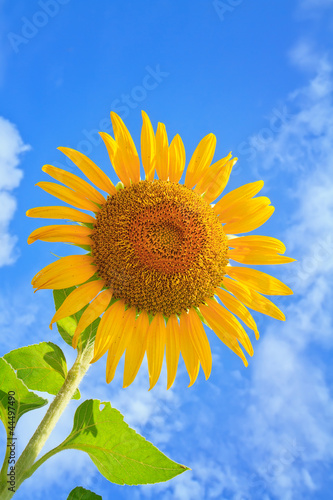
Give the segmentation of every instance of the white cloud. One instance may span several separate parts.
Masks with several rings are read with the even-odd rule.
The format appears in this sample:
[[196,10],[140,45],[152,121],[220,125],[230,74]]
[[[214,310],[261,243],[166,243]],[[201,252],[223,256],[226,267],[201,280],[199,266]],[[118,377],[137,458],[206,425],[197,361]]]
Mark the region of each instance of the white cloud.
[[0,267],[6,265],[12,264],[16,260],[18,255],[15,246],[17,241],[17,237],[10,234],[9,229],[9,224],[13,217],[16,207],[16,200],[10,192],[14,189],[18,187],[23,176],[23,172],[18,167],[20,160],[20,154],[30,149],[29,145],[25,145],[15,125],[0,116],[0,204],[1,208],[0,221]]
[[332,90],[333,90],[332,67],[324,56],[320,58],[306,42],[301,42],[290,53],[291,61],[303,69],[307,69],[312,72],[316,71],[315,75],[311,77],[309,83],[303,88],[298,89],[291,93],[286,102],[286,117],[279,128],[264,142],[260,134],[252,136],[251,141],[252,146],[260,144],[259,155],[259,162],[256,156],[258,168],[267,175],[276,176],[285,171],[288,175],[299,174],[292,180],[298,182],[302,180],[302,176],[306,174],[304,178],[305,182],[314,174],[322,176],[317,183],[319,187],[323,185],[323,177],[330,175],[333,167],[331,161],[333,150],[333,141]]

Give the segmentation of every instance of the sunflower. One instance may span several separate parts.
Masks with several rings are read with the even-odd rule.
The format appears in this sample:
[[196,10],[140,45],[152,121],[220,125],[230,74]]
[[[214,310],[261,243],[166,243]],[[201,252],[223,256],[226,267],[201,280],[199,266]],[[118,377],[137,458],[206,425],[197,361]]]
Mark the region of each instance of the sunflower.
[[[216,143],[215,135],[209,134],[200,141],[189,162],[183,184],[179,183],[185,169],[185,149],[180,136],[176,135],[169,145],[165,125],[159,122],[156,135],[147,114],[142,111],[141,156],[145,177],[141,181],[139,156],[130,134],[120,117],[112,112],[111,117],[115,138],[101,131],[113,168],[120,180],[116,187],[98,166],[82,153],[66,147],[59,148],[81,171],[90,182],[59,168],[46,164],[41,170],[64,185],[51,182],[38,182],[39,187],[73,207],[61,206],[38,207],[28,210],[27,216],[73,221],[72,225],[49,225],[37,229],[28,237],[28,244],[37,240],[69,243],[84,248],[88,253],[65,256],[43,268],[32,280],[33,288],[40,289],[62,289],[75,286],[54,316],[50,325],[86,307],[77,325],[72,346],[77,347],[82,332],[96,319],[102,315],[96,334],[93,363],[107,352],[106,381],[111,382],[121,357],[125,354],[123,387],[130,386],[147,354],[150,389],[155,385],[160,375],[165,350],[167,370],[167,388],[171,387],[175,379],[179,357],[181,352],[192,386],[198,375],[200,363],[207,380],[211,373],[212,361],[210,346],[203,323],[213,330],[220,340],[248,364],[242,348],[252,357],[253,349],[248,335],[237,317],[259,338],[257,326],[248,308],[281,320],[285,319],[284,313],[264,295],[287,295],[292,293],[289,287],[270,275],[242,265],[279,264],[295,260],[282,255],[285,251],[284,243],[272,237],[256,235],[240,235],[256,229],[268,220],[274,210],[266,196],[254,197],[263,188],[263,180],[246,184],[224,195],[216,204],[212,204],[226,187],[232,168],[237,160],[229,155],[212,164]],[[231,266],[230,261],[243,264]]]

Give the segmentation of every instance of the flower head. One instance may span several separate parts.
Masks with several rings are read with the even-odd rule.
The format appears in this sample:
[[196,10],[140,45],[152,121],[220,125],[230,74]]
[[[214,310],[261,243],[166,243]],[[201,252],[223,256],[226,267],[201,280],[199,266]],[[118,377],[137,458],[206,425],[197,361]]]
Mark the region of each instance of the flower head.
[[287,263],[295,260],[284,256],[285,246],[275,238],[255,235],[237,236],[259,228],[275,211],[267,197],[255,196],[263,186],[263,180],[247,184],[224,195],[215,205],[210,204],[225,190],[235,159],[230,155],[212,164],[216,141],[214,134],[209,134],[201,140],[188,164],[184,184],[179,183],[185,167],[185,150],[180,136],[176,135],[169,146],[165,126],[159,123],[155,134],[148,117],[144,112],[141,139],[141,157],[146,179],[140,180],[140,161],[133,140],[120,117],[111,112],[115,138],[105,133],[100,134],[107,148],[113,167],[121,182],[115,187],[105,173],[84,154],[68,148],[58,148],[77,165],[90,182],[59,168],[45,164],[42,170],[61,183],[39,182],[41,188],[75,208],[60,206],[33,208],[27,212],[27,216],[70,220],[76,224],[43,226],[29,236],[28,243],[36,240],[66,242],[85,248],[88,253],[63,257],[45,267],[33,278],[32,283],[35,289],[60,289],[76,286],[53,317],[51,324],[77,312],[87,305],[78,323],[73,339],[73,347],[77,347],[82,332],[97,318],[102,315],[96,334],[93,363],[108,352],[106,376],[108,383],[113,379],[119,361],[125,351],[124,388],[133,382],[146,352],[151,389],[158,381],[166,349],[167,387],[171,387],[175,379],[180,352],[184,360],[192,385],[196,379],[201,365],[206,377],[210,375],[212,364],[211,352],[203,322],[248,365],[241,345],[251,357],[253,349],[248,335],[236,316],[259,337],[257,326],[247,307],[280,320],[286,319],[283,314],[265,295],[285,295],[293,293],[284,283],[262,272],[245,266],[231,265],[230,261],[250,265]]

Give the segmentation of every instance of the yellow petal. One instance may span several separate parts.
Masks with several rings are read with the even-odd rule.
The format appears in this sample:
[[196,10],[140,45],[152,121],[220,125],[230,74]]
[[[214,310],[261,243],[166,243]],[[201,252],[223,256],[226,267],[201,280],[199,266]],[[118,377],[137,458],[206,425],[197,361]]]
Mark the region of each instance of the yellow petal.
[[110,161],[117,175],[121,181],[126,187],[130,186],[130,176],[125,164],[124,164],[120,153],[119,148],[115,140],[108,134],[103,132],[98,132],[102,138],[107,149],[109,155]]
[[235,163],[236,163],[238,159],[237,157],[228,161],[224,166],[220,168],[216,175],[215,180],[212,180],[207,186],[205,190],[204,199],[209,203],[213,202],[222,193],[226,186],[229,180],[232,169]]
[[64,147],[58,147],[58,149],[74,162],[77,167],[81,170],[92,183],[100,189],[112,195],[117,193],[117,190],[108,177],[93,161],[83,154],[73,149]]
[[187,370],[190,378],[190,382],[188,387],[192,386],[196,380],[198,375],[200,366],[199,357],[193,344],[191,338],[184,313],[180,317],[180,347],[182,356]]
[[142,362],[146,350],[147,342],[147,336],[149,325],[149,319],[146,312],[142,311],[135,323],[135,325],[131,340],[128,344],[125,355],[125,361],[123,381],[123,387],[126,388],[134,381]]
[[94,259],[88,255],[71,255],[62,258],[50,264],[37,273],[33,279],[32,282],[33,287],[37,289],[62,289],[81,284],[88,280],[95,274],[97,268],[93,265]]
[[198,183],[201,178],[205,173],[211,163],[214,155],[216,144],[216,138],[214,134],[207,134],[200,142],[194,152],[189,163],[186,173],[185,181],[184,183],[187,187],[191,188]]
[[145,172],[146,176],[146,180],[150,180],[150,181],[154,179],[155,166],[156,156],[156,141],[154,131],[152,125],[148,116],[143,110],[142,112],[143,124],[141,134],[141,154],[142,162]]
[[228,266],[228,270],[227,274],[232,278],[261,293],[268,295],[288,295],[293,294],[292,290],[286,285],[279,280],[263,272],[253,269],[245,267],[240,267]]
[[125,311],[123,323],[123,328],[113,337],[111,345],[110,345],[107,359],[106,376],[106,382],[109,383],[113,380],[115,374],[116,368],[128,344],[131,339],[134,329],[135,325],[136,309],[132,307]]
[[113,338],[118,332],[122,330],[123,324],[123,320],[125,312],[125,304],[123,300],[119,300],[110,306],[105,312],[102,317],[97,330],[94,347],[94,356],[90,363],[93,363],[102,357],[109,348],[111,344]]
[[101,292],[89,305],[84,311],[79,321],[77,326],[73,337],[72,344],[73,348],[77,348],[78,341],[80,334],[104,312],[107,308],[111,300],[112,296],[112,290],[108,289]]
[[257,292],[242,284],[228,278],[224,277],[223,279],[223,283],[226,287],[226,288],[249,308],[283,321],[285,320],[285,316],[279,308],[268,299]]
[[170,145],[169,150],[169,180],[173,182],[179,182],[180,178],[182,177],[183,171],[185,167],[185,162],[186,158],[184,145],[180,136],[177,134],[173,139]]
[[190,309],[187,314],[182,314],[183,318],[188,330],[189,336],[196,351],[207,381],[211,373],[212,365],[212,358],[210,346],[209,342],[202,323],[198,315],[194,309]]
[[274,265],[290,263],[295,261],[295,259],[285,256],[278,255],[269,253],[265,253],[264,251],[257,251],[247,250],[243,249],[238,251],[234,250],[229,250],[228,254],[229,258],[235,261],[243,264],[254,265]]
[[169,389],[173,384],[176,376],[179,358],[180,352],[180,330],[178,320],[176,315],[171,315],[168,320],[166,327],[166,353],[167,375],[167,389]]
[[200,306],[200,310],[207,323],[209,326],[224,344],[228,347],[243,360],[244,365],[248,367],[248,363],[244,354],[238,343],[237,339],[233,331],[233,334],[230,333],[230,325],[227,331],[225,327],[226,322],[221,321],[221,315],[217,314],[217,313],[214,307],[211,308],[213,300],[211,299],[206,300],[207,304],[206,306]]
[[234,248],[237,250],[246,249],[250,249],[254,251],[258,251],[262,249],[266,252],[279,253],[284,253],[286,249],[285,245],[279,240],[275,238],[266,236],[254,235],[247,235],[249,236],[236,237],[229,240],[229,246]]
[[59,321],[62,319],[72,315],[79,311],[91,301],[100,291],[104,285],[104,281],[99,279],[94,281],[89,282],[82,285],[77,288],[70,293],[56,312],[53,317],[50,324],[50,328],[52,329],[52,324]]
[[259,333],[255,322],[251,314],[246,308],[238,299],[234,297],[229,293],[221,289],[217,289],[216,293],[224,305],[229,309],[231,313],[239,317],[247,326],[253,330],[257,340],[259,337]]
[[129,132],[127,128],[121,118],[115,113],[111,111],[111,119],[113,127],[116,143],[117,141],[118,149],[116,155],[116,157],[119,152],[119,156],[122,160],[122,164],[126,166],[126,169],[133,183],[136,183],[140,181],[140,161],[136,149],[135,145]]
[[41,170],[43,171],[55,179],[64,184],[68,187],[72,189],[92,201],[100,205],[106,202],[104,197],[98,191],[85,181],[79,177],[62,169],[55,167],[51,165],[44,165]]
[[216,204],[213,208],[217,215],[221,214],[231,206],[234,204],[246,199],[252,198],[255,194],[257,194],[262,188],[265,183],[262,180],[247,184],[246,184],[228,193],[221,198]]
[[97,205],[85,198],[78,193],[64,186],[59,185],[51,182],[45,182],[43,181],[38,183],[35,185],[41,187],[45,191],[54,196],[69,204],[81,209],[88,210],[95,212],[99,211]]
[[211,311],[213,316],[218,323],[225,331],[228,335],[236,338],[243,346],[246,350],[251,357],[253,354],[253,348],[250,340],[246,332],[242,326],[232,313],[231,313],[221,305],[217,301],[213,299],[208,299],[206,301]]
[[267,206],[266,202],[262,202],[254,206],[252,211],[249,210],[245,212],[243,218],[238,217],[238,219],[231,222],[227,222],[223,227],[224,233],[234,234],[250,232],[264,224],[271,216],[274,212],[275,208],[272,206]]
[[267,197],[262,196],[258,197],[241,201],[231,206],[220,215],[219,218],[222,222],[230,223],[243,220],[253,213],[255,213],[259,210],[271,204],[271,200]]
[[27,216],[30,217],[53,219],[60,219],[71,220],[76,222],[91,223],[95,223],[95,218],[90,215],[69,207],[57,206],[50,206],[46,207],[38,207],[30,209],[26,213]]
[[204,199],[209,203],[216,199],[222,192],[227,184],[230,176],[233,165],[237,162],[237,158],[231,159],[231,152],[229,155],[215,163],[208,168],[205,173],[199,181],[194,190],[199,194],[204,194]]
[[37,240],[40,240],[50,242],[64,242],[73,243],[79,245],[91,245],[92,241],[90,237],[92,230],[89,228],[84,226],[64,225],[52,225],[48,226],[45,226],[38,228],[31,233],[27,240],[28,244],[30,244]]
[[273,237],[253,235],[235,238],[229,238],[229,246],[230,248],[228,254],[231,259],[244,264],[261,265],[286,263],[294,261],[294,259],[276,254],[285,252],[286,248],[284,244],[279,240]]
[[159,377],[161,372],[164,354],[166,336],[165,338],[165,324],[163,316],[161,313],[157,313],[154,317],[148,329],[147,344],[146,353],[147,351],[148,368],[150,385],[149,390],[151,390],[155,385]]
[[169,156],[168,139],[165,126],[163,123],[158,123],[156,135],[156,171],[159,178],[163,180],[168,180],[169,172]]
[[211,184],[217,184],[217,180],[216,177],[219,173],[226,165],[229,161],[232,155],[231,151],[227,156],[219,160],[213,164],[207,169],[198,182],[194,190],[200,194],[202,194],[206,192],[208,188]]

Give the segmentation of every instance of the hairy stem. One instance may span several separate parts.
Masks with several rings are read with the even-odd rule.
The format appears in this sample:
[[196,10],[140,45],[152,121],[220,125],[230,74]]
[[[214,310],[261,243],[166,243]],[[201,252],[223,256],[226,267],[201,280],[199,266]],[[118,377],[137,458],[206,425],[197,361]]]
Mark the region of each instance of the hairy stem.
[[[54,399],[37,429],[19,458],[15,468],[15,492],[25,479],[32,474],[26,474],[34,464],[43,447],[67,405],[70,401],[85,374],[90,366],[90,362],[93,356],[93,346],[89,346],[81,352],[79,352],[75,362],[69,372],[61,389]],[[5,482],[0,485],[0,496],[1,500],[9,500],[15,493],[9,490],[6,476]]]

